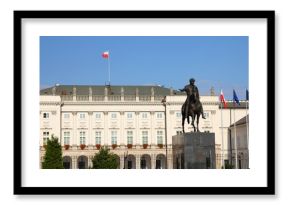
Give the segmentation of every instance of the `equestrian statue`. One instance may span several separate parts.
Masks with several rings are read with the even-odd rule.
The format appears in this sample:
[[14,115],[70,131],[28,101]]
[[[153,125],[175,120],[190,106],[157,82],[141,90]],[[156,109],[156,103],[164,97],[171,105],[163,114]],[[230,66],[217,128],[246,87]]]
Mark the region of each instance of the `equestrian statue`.
[[[198,89],[196,85],[193,83],[195,83],[195,79],[191,78],[189,81],[189,84],[184,87],[183,89],[178,89],[182,92],[186,92],[187,96],[185,103],[182,106],[181,113],[182,111],[182,122],[183,134],[184,132],[184,122],[186,118],[189,125],[189,118],[191,115],[192,119],[192,123],[191,123],[194,129],[194,132],[200,132],[199,129],[198,124],[199,126],[199,118],[201,114],[202,116],[203,117],[201,118],[206,119],[203,111],[203,107],[201,101],[200,103],[200,98]],[[196,118],[196,128],[194,123]]]

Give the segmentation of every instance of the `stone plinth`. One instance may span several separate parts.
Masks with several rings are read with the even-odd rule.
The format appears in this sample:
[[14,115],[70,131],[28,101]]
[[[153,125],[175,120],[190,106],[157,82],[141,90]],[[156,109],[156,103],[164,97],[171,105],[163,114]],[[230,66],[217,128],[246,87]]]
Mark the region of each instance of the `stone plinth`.
[[180,135],[176,135],[172,137],[173,153],[173,168],[176,169],[216,169],[215,144],[215,133],[206,133],[196,132],[194,133],[184,133]]

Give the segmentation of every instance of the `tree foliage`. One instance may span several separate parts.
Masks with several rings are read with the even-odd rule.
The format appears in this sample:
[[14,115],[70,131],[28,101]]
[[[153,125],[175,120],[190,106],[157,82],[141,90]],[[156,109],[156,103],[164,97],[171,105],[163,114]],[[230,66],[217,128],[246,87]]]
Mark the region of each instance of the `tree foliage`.
[[93,163],[93,169],[117,169],[119,165],[118,161],[118,157],[116,154],[110,153],[108,149],[104,148],[101,148],[98,153],[96,153],[92,161]]
[[52,138],[47,140],[46,150],[43,163],[42,164],[42,168],[45,169],[64,169],[63,165],[62,150],[61,146],[58,141],[58,138],[52,136]]

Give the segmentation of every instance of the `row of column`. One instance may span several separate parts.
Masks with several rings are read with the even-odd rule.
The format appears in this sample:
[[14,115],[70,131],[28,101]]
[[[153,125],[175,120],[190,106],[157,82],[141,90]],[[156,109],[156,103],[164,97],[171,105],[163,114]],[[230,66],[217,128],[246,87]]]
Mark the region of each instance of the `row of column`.
[[[78,169],[78,158],[81,156],[71,156],[72,163],[71,166],[72,169]],[[144,155],[140,155],[136,154],[138,155],[132,155],[134,156],[136,161],[135,160],[136,169],[140,169],[141,167],[141,157]],[[150,169],[155,169],[156,167],[156,155],[150,155],[150,159],[151,163],[150,165]],[[125,160],[125,156],[123,155],[122,155],[118,157],[120,157],[120,169],[124,169],[125,163],[124,165]],[[93,163],[92,162],[93,156],[85,156],[88,158],[88,162],[87,166],[89,167],[93,167]],[[168,165],[171,165],[167,168],[171,169],[174,167],[170,164],[172,164],[172,158],[168,158]],[[164,156],[163,160],[165,160],[167,158]],[[164,165],[165,162],[161,162],[164,164],[162,166],[165,168]]]

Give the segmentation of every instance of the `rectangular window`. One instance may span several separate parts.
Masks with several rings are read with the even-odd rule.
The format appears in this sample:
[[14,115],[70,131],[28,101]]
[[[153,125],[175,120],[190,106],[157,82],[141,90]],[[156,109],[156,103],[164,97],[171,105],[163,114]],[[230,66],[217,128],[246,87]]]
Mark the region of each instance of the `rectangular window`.
[[64,113],[64,117],[65,119],[69,119],[70,118],[70,114],[68,113]]
[[163,119],[163,113],[162,112],[158,112],[157,115],[157,119]]
[[163,131],[157,131],[157,144],[163,144]]
[[181,135],[182,133],[182,131],[176,131],[177,136],[178,135]]
[[127,144],[133,144],[133,131],[127,131]]
[[85,115],[86,117],[85,113],[80,113],[79,115],[80,119],[85,119]]
[[64,143],[65,145],[69,145],[70,143],[70,132],[64,132]]
[[49,137],[49,132],[43,132],[43,145],[47,145],[47,141]]
[[43,136],[49,137],[49,132],[43,132]]
[[208,118],[209,118],[209,112],[204,112],[205,117]]
[[182,117],[181,112],[176,112],[176,118],[181,118]]
[[148,113],[144,112],[142,114],[142,118],[145,119],[149,118],[148,117]]
[[47,137],[43,137],[43,145],[47,145],[48,138]]
[[80,144],[86,144],[86,140],[85,133],[86,132],[82,131],[80,133]]
[[49,118],[49,113],[45,112],[44,114],[43,112],[43,118],[47,118],[45,119]]
[[127,119],[132,119],[133,117],[133,113],[129,112],[127,114]]
[[111,131],[111,144],[117,144],[117,131]]
[[96,141],[96,144],[101,144],[101,132],[100,131],[96,131],[95,135],[96,139],[95,137]]
[[142,131],[142,143],[144,144],[148,144],[148,131]]
[[101,119],[101,113],[96,113],[95,116],[96,119]]
[[111,113],[111,117],[112,119],[116,119],[117,117],[117,113]]

